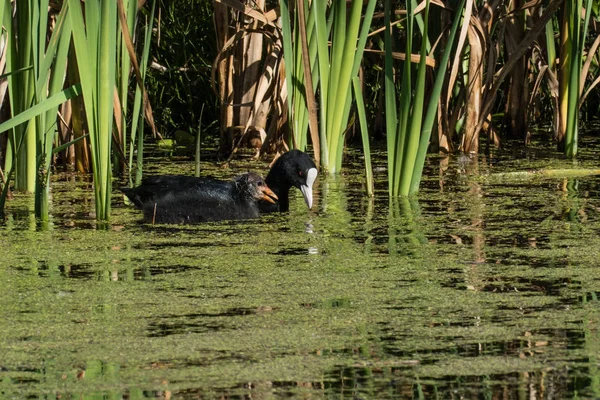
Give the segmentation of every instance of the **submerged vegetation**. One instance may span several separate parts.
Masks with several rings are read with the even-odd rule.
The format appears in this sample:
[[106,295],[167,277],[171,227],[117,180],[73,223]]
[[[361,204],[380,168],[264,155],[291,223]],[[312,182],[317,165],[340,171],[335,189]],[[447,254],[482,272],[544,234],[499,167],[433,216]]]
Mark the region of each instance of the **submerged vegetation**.
[[[1,210],[11,190],[35,192],[37,217],[47,221],[50,175],[60,163],[93,173],[97,220],[109,220],[113,176],[127,176],[130,186],[140,182],[143,171],[144,140],[171,137],[191,150],[198,128],[218,125],[220,155],[229,162],[242,146],[254,147],[259,155],[288,148],[311,149],[320,168],[332,175],[340,173],[345,150],[354,132],[361,131],[367,178],[370,182],[370,141],[386,132],[388,191],[392,197],[418,193],[427,152],[479,154],[481,145],[500,146],[508,139],[518,139],[527,146],[535,127],[541,127],[567,158],[576,157],[582,123],[595,119],[600,98],[595,87],[600,82],[598,4],[592,0],[535,2],[478,0],[436,1],[288,1],[227,1],[185,0],[176,10],[170,2],[120,0],[108,6],[105,1],[3,1],[0,10],[2,45],[0,51],[2,120],[0,138]],[[204,105],[210,120],[199,118]],[[208,26],[213,11],[215,27]]]
[[[600,138],[597,134],[600,30],[598,1],[399,0],[176,0],[0,0],[0,279],[2,283],[0,340],[0,396],[15,398],[445,398],[600,398],[598,294],[600,290],[600,179]],[[257,168],[256,157],[290,149],[310,151],[324,173],[315,190],[315,208],[307,214],[301,196],[291,197],[290,212],[265,215],[256,220],[167,226],[143,224],[112,186],[138,184],[144,172],[223,177]],[[253,148],[223,170],[216,161],[232,161],[244,146]]]
[[[9,250],[0,261],[2,318],[12,323],[0,326],[2,362],[0,392],[6,397],[102,397],[138,399],[207,397],[420,399],[427,398],[534,398],[541,393],[551,393],[556,398],[597,398],[600,394],[598,307],[600,273],[597,264],[600,241],[600,180],[596,177],[564,180],[567,191],[556,186],[557,179],[540,177],[513,185],[479,180],[480,172],[510,173],[517,166],[534,170],[546,165],[565,169],[571,164],[534,142],[517,160],[507,151],[492,151],[494,166],[482,158],[466,165],[455,155],[427,164],[420,198],[388,199],[385,172],[375,169],[375,198],[362,197],[362,155],[353,148],[347,154],[346,173],[338,179],[324,180],[317,188],[318,210],[307,215],[298,195],[288,214],[265,216],[262,220],[183,226],[154,226],[138,224],[139,215],[127,207],[114,206],[109,232],[93,229],[93,203],[82,204],[81,197],[92,192],[89,181],[73,173],[54,184],[52,230],[38,230],[25,205],[13,206],[5,223],[0,224],[0,244]],[[583,169],[597,164],[598,153],[589,150],[599,139],[583,141],[579,161]],[[386,165],[385,152],[374,148],[374,166]],[[173,166],[150,153],[149,160],[163,170]],[[202,167],[217,175],[227,173],[205,161]],[[244,160],[231,167],[242,172],[251,161]]]

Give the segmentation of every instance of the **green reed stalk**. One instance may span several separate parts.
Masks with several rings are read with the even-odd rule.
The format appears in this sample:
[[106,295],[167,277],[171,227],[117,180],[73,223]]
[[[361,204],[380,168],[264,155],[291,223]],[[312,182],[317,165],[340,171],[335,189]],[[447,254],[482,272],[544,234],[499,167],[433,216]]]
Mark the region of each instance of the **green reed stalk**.
[[[420,60],[416,70],[416,75],[413,80],[413,68],[409,60],[412,52],[412,39],[415,35],[414,25],[418,18],[414,13],[416,2],[407,1],[406,40],[406,60],[403,65],[402,76],[402,84],[400,88],[399,107],[396,106],[397,89],[395,84],[392,54],[393,44],[389,27],[385,33],[385,70],[386,120],[388,140],[388,180],[390,196],[407,196],[418,192],[428,147],[437,112],[437,107],[445,77],[446,70],[460,21],[465,0],[460,0],[448,40],[448,43],[439,63],[434,85],[425,109],[426,79],[426,60],[428,44],[429,16],[430,1],[426,0],[421,34]],[[391,2],[385,1],[385,23],[387,27],[391,18]]]
[[[289,0],[281,0],[280,2],[282,33],[282,38],[286,68],[285,67],[288,110],[294,110],[294,95],[293,97],[294,89],[294,68],[296,64],[295,56],[296,50],[292,44],[293,28],[290,17]],[[288,117],[294,119],[293,114]]]
[[[353,77],[357,76],[372,18],[376,1],[369,0],[363,16],[362,14],[363,4],[362,0],[352,0],[350,7],[350,16],[346,17],[346,2],[342,0],[335,0],[335,16],[333,20],[333,35],[331,41],[332,46],[330,67],[328,71],[329,75],[329,84],[327,99],[321,96],[322,102],[327,102],[326,128],[328,164],[323,165],[328,172],[333,174],[339,172],[341,168],[344,135],[348,121],[352,97],[351,84]],[[319,71],[322,77],[324,71]],[[361,29],[361,16],[363,20]]]
[[581,75],[581,69],[583,62],[583,56],[585,49],[585,39],[589,24],[592,7],[592,0],[586,0],[585,5],[586,15],[583,24],[581,18],[581,11],[584,7],[583,0],[565,2],[566,11],[565,16],[569,19],[562,22],[568,25],[567,49],[569,56],[565,61],[569,64],[565,66],[567,70],[568,80],[567,97],[568,95],[567,108],[567,121],[565,135],[565,156],[572,158],[577,155],[577,146],[579,126],[579,103]]
[[[318,4],[302,0],[296,1],[296,12],[290,16],[288,0],[281,0],[280,4],[282,12],[282,26],[283,46],[285,62],[287,96],[289,115],[289,123],[291,130],[290,145],[294,148],[305,150],[308,143],[307,131],[309,127],[310,115],[308,102],[312,100],[311,109],[316,109],[314,102],[314,92],[319,81],[318,71],[315,67],[317,60],[317,42],[315,32],[316,27],[315,22]],[[304,23],[308,52],[309,75],[305,71],[305,65],[302,47],[302,35],[299,7],[303,8],[305,19]],[[308,75],[312,81],[313,96],[309,96],[306,92],[307,83],[306,79]],[[314,134],[313,143],[314,151],[318,151],[322,141],[318,139],[318,134]],[[315,155],[316,160],[319,155]]]
[[548,61],[548,66],[551,72],[556,73],[556,48],[554,36],[555,32],[554,31],[554,23],[552,18],[546,23],[546,36],[545,34],[546,42],[546,46],[548,58],[547,63]]
[[198,131],[196,136],[195,145],[195,177],[200,177],[201,171],[201,149],[202,127],[202,118],[205,104],[203,104],[201,108],[199,119],[198,127]]
[[[412,11],[412,1],[407,1],[406,38],[406,61],[403,66],[402,79],[402,83],[399,102],[399,108],[396,121],[386,128],[387,134],[391,136],[388,140],[388,145],[393,148],[393,158],[388,157],[388,174],[392,174],[388,179],[391,183],[389,190],[390,196],[397,196],[401,194],[401,182],[403,175],[403,169],[406,145],[410,134],[408,131],[412,100],[412,66],[410,62],[410,55],[412,52],[412,44],[414,20],[414,15]],[[394,99],[386,97],[386,111],[395,106],[396,87],[393,80],[394,74],[392,60],[386,60],[385,64],[386,68],[386,84],[387,86],[386,95],[393,93]],[[386,57],[391,57],[391,31],[388,38],[386,34]],[[391,12],[391,7],[388,3],[385,9]]]
[[101,221],[107,221],[110,214],[110,203],[112,171],[111,166],[111,147],[113,123],[113,95],[115,87],[117,37],[117,2],[92,0],[85,2],[85,22],[79,0],[68,0],[69,12],[73,26],[73,39],[79,70],[89,132],[92,157],[96,211],[96,220]]
[[[320,99],[327,99],[329,95],[329,74],[327,73],[330,63],[328,40],[333,22],[334,13],[331,11],[329,19],[326,19],[327,11],[327,2],[323,1],[319,2],[313,2],[313,7],[315,11],[315,34],[317,49],[317,71],[319,78]],[[322,165],[329,165],[329,153],[327,143],[326,129],[327,113],[327,101],[320,100],[320,125],[321,161]]]
[[357,111],[359,118],[365,163],[366,191],[368,196],[374,196],[374,185],[370,151],[369,136],[369,132],[367,126],[367,120],[362,90],[360,84],[360,80],[358,77],[354,77],[352,81],[356,99]]
[[[8,91],[11,108],[11,117],[21,113],[30,107],[34,101],[34,88],[33,52],[32,48],[34,38],[38,39],[37,27],[33,25],[34,10],[30,9],[33,5],[26,1],[15,3],[15,16],[13,21],[12,14],[13,9],[10,2],[5,2],[5,16],[4,27],[7,33],[6,62],[6,71],[11,74],[8,77]],[[35,121],[31,121],[26,124],[15,127],[9,135],[9,142],[10,154],[7,155],[5,169],[9,171],[14,170],[15,176],[15,190],[33,192],[35,188]]]
[[396,157],[394,170],[396,171],[394,182],[394,196],[400,195],[401,180],[403,176],[403,172],[402,167],[404,164],[405,151],[407,140],[409,134],[408,130],[410,119],[410,115],[413,91],[412,71],[413,67],[410,61],[410,57],[413,47],[414,21],[414,15],[411,0],[406,5],[407,18],[406,23],[406,50],[407,60],[402,67],[402,83],[399,101],[399,122],[397,126],[396,141]]
[[[66,14],[68,7],[64,6],[60,12],[46,51],[44,53],[45,41],[45,36],[41,36],[37,45],[41,60],[41,67],[37,75],[36,90],[36,97],[38,102],[44,101],[48,97],[60,92],[63,88],[68,55],[72,33],[70,20]],[[57,104],[38,117],[38,123],[36,162],[37,169],[35,195],[35,215],[43,221],[49,221],[49,200],[50,170],[57,127],[57,116],[59,104]],[[41,24],[40,33],[48,20],[47,9],[47,4],[42,4],[40,9],[42,15],[40,19]],[[46,79],[50,74],[50,80]]]
[[[284,52],[286,80],[287,98],[289,114],[289,124],[291,128],[292,142],[292,147],[296,148],[300,148],[298,136],[300,131],[301,119],[298,115],[302,112],[299,108],[299,103],[297,100],[301,94],[300,83],[303,79],[303,73],[299,72],[302,64],[299,60],[300,54],[300,45],[297,39],[297,31],[293,27],[288,0],[280,0],[282,31],[282,39]],[[292,42],[292,38],[296,39]]]
[[[335,9],[335,16],[333,19],[333,27],[331,43],[330,67],[324,72],[329,74],[330,87],[328,89],[328,97],[323,99],[327,104],[327,110],[325,130],[326,141],[328,150],[327,158],[329,163],[323,166],[329,172],[335,173],[335,168],[329,168],[332,164],[336,165],[336,158],[337,148],[332,146],[332,141],[335,135],[331,134],[334,130],[333,121],[336,114],[341,115],[342,109],[345,105],[346,96],[338,97],[337,89],[340,87],[340,76],[342,73],[342,66],[349,68],[348,64],[344,62],[344,51],[346,39],[352,34],[347,34],[347,25],[357,26],[348,22],[346,4],[345,0],[336,0],[333,2]],[[325,73],[320,70],[320,74]],[[353,10],[355,6],[351,6]]]
[[141,183],[143,168],[143,123],[144,119],[145,105],[143,101],[144,97],[144,88],[150,49],[151,45],[152,30],[154,19],[156,4],[156,0],[152,0],[150,13],[148,16],[148,22],[145,27],[144,38],[144,43],[140,60],[140,71],[142,86],[136,84],[135,91],[133,109],[131,114],[132,118],[130,133],[129,160],[129,181],[131,186],[132,180],[131,172],[133,165],[133,159],[136,148],[135,144],[137,139],[136,185]]
[[387,147],[388,183],[389,194],[392,195],[393,192],[395,172],[394,168],[396,157],[396,136],[398,120],[397,117],[397,110],[395,77],[392,53],[393,51],[393,42],[391,32],[391,21],[392,9],[390,0],[384,1],[384,23],[385,27],[384,36],[384,42],[385,56],[384,61],[385,83],[385,107]]
[[[61,92],[64,81],[64,74],[71,33],[70,23],[66,17],[67,7],[63,7],[59,13],[49,41],[45,43],[48,27],[48,0],[19,2],[16,8],[15,20],[18,26],[13,26],[10,7],[6,2],[1,17],[8,17],[3,21],[8,33],[7,59],[12,118],[0,125],[0,133],[10,129],[14,131],[9,136],[10,152],[7,156],[8,181],[14,171],[16,173],[15,186],[18,189],[35,192],[35,215],[43,221],[48,221],[49,172],[56,127],[58,105],[74,95],[72,91]],[[6,186],[0,200],[0,210],[4,207],[8,185]],[[18,35],[9,34],[16,30]]]
[[[81,95],[81,85],[78,84],[59,92],[43,101],[42,101],[19,114],[0,124],[0,134],[27,123],[38,116],[51,110],[58,108],[58,106],[66,101]],[[4,208],[5,202],[9,187],[8,182],[15,169],[15,164],[11,164],[10,169],[7,169],[6,178],[7,183],[3,189],[2,193],[0,196],[0,213]],[[25,141],[21,140],[17,145],[15,152],[19,152],[19,147]],[[46,160],[50,158],[46,154]]]
[[[0,25],[4,26],[4,15],[11,15],[10,8],[10,2],[6,1],[4,1],[0,6]],[[0,38],[4,40],[7,39],[7,35],[4,34],[4,30],[0,30]]]
[[[332,174],[340,171],[343,146],[343,137],[349,117],[352,95],[351,86],[353,77],[357,76],[376,1],[369,0],[361,27],[362,0],[353,0],[350,5],[350,15],[348,19],[346,13],[346,2],[342,0],[334,0],[330,6],[325,2],[312,2],[307,7],[306,33],[308,42],[313,90],[319,89],[319,124],[320,128],[319,137],[321,165]],[[286,78],[288,93],[288,104],[291,111],[290,123],[293,130],[294,145],[303,148],[306,144],[306,134],[308,123],[308,110],[304,88],[304,67],[300,61],[302,54],[298,35],[293,36],[288,0],[282,0],[280,3],[282,15],[283,46],[286,63]]]
[[[144,145],[143,135],[144,131],[144,125],[143,123],[144,117],[140,114],[136,121],[138,121],[137,126],[138,127],[137,132],[132,130],[132,133],[135,133],[134,138],[137,138],[137,144],[136,167],[136,171],[135,186],[139,186],[141,184],[143,176],[143,167],[144,159],[143,155]],[[130,177],[130,184],[131,182],[131,175]],[[128,170],[131,171],[131,168]]]
[[566,11],[565,15],[569,19],[563,23],[567,24],[568,33],[566,47],[567,45],[568,58],[565,58],[565,65],[564,65],[567,82],[566,92],[567,100],[566,128],[565,135],[565,145],[564,152],[567,157],[574,157],[577,152],[577,144],[578,128],[577,119],[580,72],[578,67],[580,58],[578,46],[578,39],[580,27],[580,19],[579,14],[582,4],[582,0],[576,0],[575,2],[569,1],[565,2]]
[[[125,36],[120,34],[117,42],[118,48],[118,61],[119,69],[117,77],[117,84],[119,92],[119,99],[121,107],[121,119],[120,123],[122,136],[119,140],[123,154],[127,154],[127,132],[126,128],[129,115],[129,89],[131,65],[131,61],[127,47]],[[124,9],[126,14],[127,26],[129,32],[133,34],[136,20],[137,8],[137,0],[122,0]],[[115,169],[120,169],[120,163],[115,163]],[[135,114],[132,114],[132,120],[135,120]]]
[[456,12],[443,54],[437,65],[438,68],[433,88],[429,98],[427,109],[424,117],[415,165],[411,179],[411,184],[409,194],[413,194],[418,192],[432,131],[435,123],[438,108],[438,104],[446,76],[446,72],[456,35],[462,19],[462,11],[466,0],[460,0],[459,4],[455,8]]
[[429,0],[426,3],[424,25],[422,35],[423,36],[420,53],[420,61],[418,66],[413,104],[412,109],[406,142],[405,154],[403,158],[402,175],[400,182],[400,194],[405,195],[410,194],[410,190],[412,178],[415,167],[421,133],[425,95],[426,67],[427,38],[428,32]]

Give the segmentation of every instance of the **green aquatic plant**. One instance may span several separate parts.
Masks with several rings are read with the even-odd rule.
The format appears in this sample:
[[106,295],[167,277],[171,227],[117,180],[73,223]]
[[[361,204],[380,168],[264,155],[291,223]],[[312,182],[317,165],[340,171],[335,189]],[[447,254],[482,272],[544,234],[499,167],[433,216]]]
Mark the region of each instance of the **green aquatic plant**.
[[406,60],[403,65],[401,83],[397,89],[393,57],[392,26],[391,22],[392,10],[390,1],[385,1],[385,104],[388,164],[388,188],[390,196],[407,196],[418,191],[433,127],[437,113],[438,103],[446,75],[446,69],[453,47],[454,39],[462,18],[463,0],[457,5],[453,23],[444,52],[438,65],[432,93],[427,97],[428,105],[425,109],[426,93],[426,64],[429,22],[429,0],[425,2],[419,61],[416,70],[416,78],[413,78],[413,68],[410,55],[412,54],[413,42],[416,33],[414,26],[417,16],[413,2],[407,2],[406,37]]
[[0,211],[3,210],[11,177],[15,174],[15,189],[35,193],[35,215],[44,221],[48,221],[48,202],[50,178],[50,167],[53,153],[54,135],[56,128],[58,106],[63,102],[79,94],[79,87],[73,87],[63,90],[64,76],[71,33],[71,27],[66,7],[60,10],[49,40],[46,45],[46,36],[50,15],[48,1],[39,3],[35,2],[28,3],[22,2],[15,6],[15,17],[13,21],[11,2],[5,2],[0,18],[7,30],[5,38],[7,42],[6,50],[8,87],[12,118],[0,124],[0,133],[8,132],[8,144],[6,156],[6,176],[0,200]]
[[[315,147],[317,139],[320,150],[320,165],[331,174],[339,173],[341,167],[345,137],[352,103],[352,79],[358,75],[376,4],[375,0],[369,0],[364,8],[362,0],[352,0],[348,6],[344,0],[336,0],[329,4],[325,2],[311,2],[310,5],[302,1],[298,1],[298,7],[306,7],[306,13],[306,51],[302,53],[302,39],[299,35],[300,29],[293,30],[293,26],[300,27],[299,21],[292,25],[289,1],[281,0],[284,57],[286,62],[286,79],[290,117],[292,122],[293,142],[302,150],[306,144],[306,130],[309,123],[309,110],[317,110],[316,105],[307,103],[312,97],[306,95],[307,88],[312,87],[315,92],[318,88],[319,134],[313,133],[316,128],[314,123],[311,128],[311,136]],[[306,84],[307,80],[311,80],[310,84]],[[292,43],[292,37],[297,39]]]
[[[581,82],[582,78],[582,69],[587,32],[592,12],[592,0],[577,0],[573,1],[565,1],[562,12],[560,57],[559,70],[559,130],[558,134],[559,144],[564,150],[566,156],[572,158],[576,156],[578,147],[579,114],[581,90],[583,86]],[[585,10],[585,15],[582,19],[582,10]],[[593,57],[593,54],[588,54],[588,57]]]
[[371,163],[371,155],[369,139],[369,132],[367,126],[367,119],[362,90],[360,86],[360,81],[358,77],[353,77],[353,86],[356,100],[357,114],[358,112],[364,156],[366,187],[366,192],[368,196],[374,196],[374,186],[373,171]]
[[[107,220],[110,212],[111,181],[114,155],[116,167],[125,163],[125,131],[128,121],[132,120],[130,171],[135,145],[135,132],[143,130],[143,115],[152,115],[143,86],[149,52],[152,23],[147,24],[141,69],[137,62],[132,40],[129,34],[138,11],[136,1],[101,2],[96,0],[87,2],[71,1],[62,4],[56,16],[46,0],[41,2],[5,2],[0,9],[0,18],[6,29],[3,39],[7,41],[6,52],[7,68],[3,77],[8,79],[11,118],[0,125],[0,133],[8,132],[4,181],[0,198],[0,210],[3,210],[13,174],[16,190],[35,192],[35,215],[43,221],[48,221],[50,169],[54,154],[84,138],[89,137],[91,150],[98,220]],[[75,140],[59,145],[57,137],[58,108],[62,103],[83,94],[89,135],[80,133]],[[71,40],[75,52],[80,82],[63,90]],[[129,71],[134,69],[137,83],[132,114],[128,114]],[[138,153],[138,172],[141,173],[142,147]],[[155,1],[151,2],[150,18],[153,22]],[[112,144],[114,140],[117,144],[114,154]],[[119,73],[119,88],[117,88],[117,69]],[[144,139],[140,133],[138,144]]]
[[110,212],[110,197],[112,189],[111,147],[112,143],[114,105],[113,96],[116,81],[117,25],[118,18],[116,2],[107,2],[89,1],[85,2],[85,16],[79,0],[69,0],[70,16],[73,27],[73,41],[77,58],[86,113],[87,123],[90,135],[90,140],[94,181],[96,212],[98,222],[108,220]]

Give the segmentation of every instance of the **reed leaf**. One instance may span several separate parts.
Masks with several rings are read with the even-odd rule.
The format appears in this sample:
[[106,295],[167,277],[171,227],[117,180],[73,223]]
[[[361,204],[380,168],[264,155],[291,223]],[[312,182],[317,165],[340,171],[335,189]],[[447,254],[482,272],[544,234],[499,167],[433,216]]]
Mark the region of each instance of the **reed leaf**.
[[[128,48],[131,44],[130,32],[134,32],[137,10],[137,0],[121,0],[117,2],[119,15],[125,14],[125,18],[120,20],[122,34],[120,36],[118,42],[118,50],[119,60],[118,64],[120,67],[117,79],[118,92],[121,108],[121,114],[119,124],[122,128],[119,143],[121,144],[123,153],[127,153],[127,144],[135,143],[134,140],[128,140],[126,127],[129,114],[129,86],[131,66],[130,49]],[[132,122],[137,119],[136,114],[132,113]],[[131,171],[131,161],[129,164],[129,171]],[[130,135],[135,132],[132,128]]]
[[294,49],[292,45],[293,29],[290,17],[289,0],[280,0],[281,17],[282,39],[286,63],[285,74],[286,72],[286,80],[288,108],[289,110],[293,110],[294,103],[293,92],[294,94],[293,78],[294,80],[293,69],[296,64],[295,60]]
[[[562,100],[563,108],[566,104],[566,118],[564,144],[564,152],[567,157],[573,158],[577,155],[578,149],[578,115],[580,102],[582,73],[583,55],[585,51],[585,46],[587,31],[591,14],[592,0],[577,0],[573,2],[569,1],[565,2],[563,19],[564,28],[562,32],[568,36],[562,40],[566,48],[562,54],[566,54],[566,57],[561,58],[561,69],[564,68],[563,75],[561,82],[566,83],[566,87],[560,93],[567,98]],[[582,22],[581,14],[581,10],[586,10],[584,19]]]
[[546,24],[546,30],[545,34],[546,44],[546,49],[548,57],[548,66],[551,72],[555,73],[556,69],[556,48],[554,36],[554,23],[551,18]]
[[418,66],[414,99],[412,107],[412,112],[410,116],[410,124],[408,134],[406,138],[406,145],[402,168],[402,176],[399,189],[401,195],[407,196],[410,192],[411,183],[419,146],[425,97],[426,64],[426,60],[429,8],[429,0],[426,0],[425,15],[422,34],[423,36],[420,53],[421,58]]
[[[68,8],[66,6],[61,9],[46,52],[42,54],[44,58],[38,79],[37,87],[40,88],[40,82],[47,82],[46,76],[50,74],[47,90],[44,86],[36,91],[36,98],[40,101],[61,92],[65,81],[65,73],[72,33],[70,20],[66,15]],[[49,201],[50,169],[56,133],[57,116],[59,104],[55,105],[39,116],[40,120],[38,126],[38,140],[36,160],[37,170],[35,194],[35,215],[43,221],[47,222],[49,218]],[[47,20],[47,15],[43,15],[42,19]],[[52,63],[48,62],[49,59],[54,61]],[[67,97],[72,93],[67,93]],[[47,6],[43,9],[47,10]]]
[[424,117],[423,122],[415,166],[411,180],[410,194],[418,193],[428,148],[430,143],[432,130],[435,122],[438,109],[438,105],[441,95],[443,86],[446,79],[446,73],[456,36],[462,17],[462,11],[466,0],[460,0],[459,4],[455,8],[456,12],[443,54],[439,63],[437,64],[438,68],[433,88],[429,98],[427,109]]
[[[150,49],[151,45],[152,31],[156,6],[156,0],[152,0],[150,13],[148,16],[148,22],[145,27],[144,36],[144,42],[140,59],[140,63],[139,70],[140,78],[135,88],[134,101],[131,114],[132,118],[130,132],[129,136],[130,140],[129,153],[129,181],[130,185],[133,183],[131,173],[133,166],[133,161],[134,153],[137,154],[136,171],[136,177],[135,182],[137,187],[141,182],[143,169],[143,128],[144,114],[146,109],[147,95],[144,88]],[[136,140],[137,142],[137,153],[136,152]]]
[[[302,15],[295,20],[297,34],[293,36],[288,1],[280,1],[282,13],[282,25],[290,117],[290,124],[293,130],[293,145],[303,147],[306,143],[306,134],[309,113],[307,105],[313,91],[319,90],[319,134],[312,137],[314,151],[318,151],[320,145],[320,156],[315,157],[328,172],[335,173],[340,171],[345,132],[347,128],[352,100],[352,78],[357,76],[371,22],[376,0],[369,0],[363,16],[363,2],[359,0],[349,2],[350,12],[347,16],[346,0],[335,0],[330,3],[312,1],[307,7],[306,2],[299,1],[297,6],[304,5],[307,17],[304,22],[308,52],[301,49],[302,43],[299,26],[303,20]],[[295,38],[294,42],[286,40],[286,36]],[[310,87],[309,79],[312,79],[312,91]],[[307,94],[307,86],[311,93]]]
[[352,1],[350,16],[346,19],[346,12],[345,1],[341,0],[338,4],[337,9],[340,13],[335,22],[336,26],[332,43],[333,48],[332,63],[332,74],[330,96],[328,100],[327,131],[329,155],[329,164],[325,166],[326,170],[331,173],[337,173],[341,168],[341,153],[343,146],[343,138],[348,120],[349,106],[351,99],[351,83],[355,58],[358,50],[362,56],[362,51],[357,48],[357,39],[360,26],[362,6],[362,1],[358,0]]
[[113,122],[113,94],[115,89],[116,71],[117,36],[117,2],[92,0],[85,2],[85,23],[79,0],[69,0],[70,15],[73,26],[73,39],[79,69],[90,138],[94,184],[96,215],[97,221],[107,221],[110,214],[110,201],[112,172],[111,163],[111,149]]
[[396,157],[396,148],[397,114],[397,103],[396,96],[395,77],[393,61],[393,44],[391,32],[392,29],[391,22],[392,9],[390,0],[384,1],[384,23],[385,27],[384,36],[385,56],[384,60],[385,72],[385,108],[387,147],[388,179],[388,183],[389,193],[392,194],[392,189],[394,186],[394,164]]
[[[416,193],[419,187],[432,129],[434,124],[451,53],[460,22],[465,0],[460,0],[456,7],[457,12],[447,40],[447,45],[440,62],[436,62],[437,71],[433,89],[428,99],[425,96],[427,91],[426,82],[427,57],[430,1],[426,0],[421,6],[417,7],[415,2],[407,1],[406,36],[406,59],[402,67],[402,80],[397,108],[397,89],[394,82],[393,47],[390,28],[386,29],[385,37],[386,111],[386,129],[388,137],[388,188],[390,196],[406,196]],[[417,9],[424,10],[424,16],[419,17],[423,22],[418,64],[414,77],[412,64],[409,60],[413,58],[411,53],[417,17],[415,13]],[[390,2],[385,2],[385,23],[388,27],[392,11]]]
[[[319,85],[320,95],[322,99],[327,99],[329,91],[329,75],[327,72],[329,68],[330,62],[328,42],[331,24],[328,28],[326,16],[327,2],[323,1],[312,1],[315,12],[314,24],[315,26],[315,36],[317,48],[316,52],[318,56],[318,64],[317,68],[319,79]],[[329,161],[326,134],[327,101],[320,101],[320,131],[321,153],[322,165],[328,165]]]
[[573,158],[577,153],[577,147],[578,125],[577,120],[580,71],[578,67],[581,56],[579,52],[579,38],[581,26],[581,20],[579,15],[582,5],[582,0],[576,0],[575,2],[567,1],[565,5],[566,9],[565,14],[568,33],[567,42],[568,40],[567,48],[568,56],[564,60],[564,65],[567,83],[566,92],[566,102],[567,106],[565,140],[565,156]]
[[71,146],[75,144],[88,137],[89,137],[89,134],[84,134],[84,135],[77,137],[74,139],[53,148],[52,150],[52,154],[57,154]]
[[[34,64],[32,47],[34,39],[38,37],[37,30],[33,20],[35,12],[31,7],[36,7],[26,0],[19,2],[4,2],[6,6],[5,12],[4,29],[6,30],[8,42],[6,46],[6,69],[9,74],[8,78],[8,89],[11,117],[20,114],[34,104],[35,90],[34,72],[38,70],[38,66]],[[35,188],[35,164],[36,138],[35,121],[29,121],[25,124],[20,124],[9,134],[5,168],[8,171],[14,171],[15,177],[15,189],[25,191],[33,192]],[[10,72],[23,71],[19,73],[10,74]],[[14,11],[14,18],[10,17]]]
[[359,119],[365,164],[366,190],[368,196],[374,196],[374,184],[371,160],[369,138],[369,132],[367,126],[367,120],[360,80],[358,77],[354,77],[352,81],[356,100],[357,111]]
[[31,107],[12,118],[0,124],[0,134],[5,132],[29,121],[39,115],[48,111],[69,100],[82,94],[81,84],[76,84],[69,88],[62,91]]
[[[371,23],[376,1],[369,0],[363,14],[363,1],[355,0],[350,3],[350,15],[346,16],[346,1],[335,1],[331,10],[333,21],[333,28],[331,44],[330,68],[320,72],[321,77],[325,73],[329,75],[327,91],[327,97],[321,95],[322,107],[326,108],[325,135],[327,139],[327,155],[322,157],[328,163],[323,165],[328,172],[333,174],[339,172],[341,168],[344,135],[347,128],[352,98],[351,84],[353,79],[358,73]],[[323,49],[326,44],[321,44],[318,48]]]

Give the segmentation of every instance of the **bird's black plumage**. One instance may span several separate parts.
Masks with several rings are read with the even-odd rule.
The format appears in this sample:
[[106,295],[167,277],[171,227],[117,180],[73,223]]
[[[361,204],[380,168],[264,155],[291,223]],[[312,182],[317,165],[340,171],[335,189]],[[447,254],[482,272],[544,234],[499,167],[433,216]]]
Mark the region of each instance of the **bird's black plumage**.
[[316,165],[308,155],[298,150],[293,150],[282,155],[276,160],[263,183],[273,195],[256,195],[257,174],[248,174],[248,182],[244,183],[243,175],[235,180],[227,182],[209,178],[200,178],[178,175],[151,176],[144,179],[141,185],[135,188],[127,188],[121,189],[132,203],[144,211],[145,220],[149,222],[178,223],[193,223],[229,219],[245,219],[258,217],[258,213],[285,212],[289,210],[289,192],[291,187],[296,187],[301,190],[308,208],[312,208],[312,186],[317,176]]
[[309,155],[299,150],[291,150],[278,158],[271,168],[265,180],[270,189],[277,195],[278,199],[275,203],[271,203],[264,201],[259,201],[259,208],[262,213],[276,212],[277,211],[285,212],[289,211],[289,192],[291,187],[295,187],[301,190],[308,208],[312,208],[312,187],[317,176],[317,169],[315,164]]
[[246,173],[230,181],[221,181],[213,179],[171,175],[149,177],[144,180],[141,186],[131,189],[122,189],[126,196],[139,208],[143,210],[145,222],[156,223],[191,224],[209,221],[251,219],[260,217],[257,201],[261,199],[267,200],[275,196],[266,185],[262,177],[254,173]]

